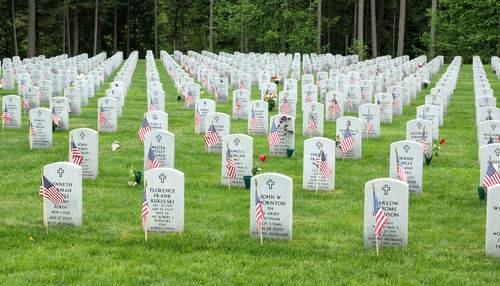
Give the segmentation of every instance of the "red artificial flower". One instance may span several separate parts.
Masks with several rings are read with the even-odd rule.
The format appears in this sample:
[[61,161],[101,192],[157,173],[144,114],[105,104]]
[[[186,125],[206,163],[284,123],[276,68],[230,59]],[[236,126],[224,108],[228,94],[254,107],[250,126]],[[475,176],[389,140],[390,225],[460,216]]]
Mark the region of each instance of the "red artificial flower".
[[265,162],[266,160],[266,156],[265,155],[261,155],[260,154],[259,159],[261,162]]
[[273,80],[278,80],[279,78],[275,76],[276,77],[272,77]]
[[445,139],[441,139],[440,142],[441,145],[445,143]]

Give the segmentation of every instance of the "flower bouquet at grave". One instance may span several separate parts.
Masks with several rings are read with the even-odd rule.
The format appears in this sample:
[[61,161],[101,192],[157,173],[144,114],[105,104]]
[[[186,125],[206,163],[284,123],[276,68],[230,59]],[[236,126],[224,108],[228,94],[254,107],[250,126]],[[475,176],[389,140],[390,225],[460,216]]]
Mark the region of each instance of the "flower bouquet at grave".
[[282,116],[277,127],[279,128],[283,125],[284,134],[286,143],[288,147],[287,150],[287,157],[291,157],[292,156],[294,151],[292,138],[293,138],[294,130],[289,129],[290,126],[289,126],[288,122],[292,120],[292,118],[288,116]]
[[441,146],[442,145],[445,143],[445,139],[441,139],[439,142],[439,145],[435,144],[433,144],[432,149],[432,153],[431,155],[425,154],[426,165],[429,165],[431,162],[434,156],[437,157],[438,157]]
[[132,186],[140,185],[142,176],[142,172],[134,169],[132,165],[131,164],[128,179],[128,185],[134,187]]
[[250,189],[251,177],[256,175],[263,170],[260,168],[260,164],[266,161],[266,156],[264,155],[259,155],[259,162],[257,162],[254,166],[251,171],[252,172],[252,176],[243,176],[244,181],[246,190],[247,189]]
[[121,145],[120,141],[116,140],[112,143],[111,147],[112,151],[119,151],[121,147]]
[[430,81],[429,80],[425,80],[424,82],[423,80],[423,84],[424,88],[427,88],[428,85],[430,85]]
[[266,93],[264,97],[264,102],[265,100],[268,104],[268,107],[269,111],[275,110],[274,109],[276,104],[275,99],[276,101],[276,94],[272,93]]

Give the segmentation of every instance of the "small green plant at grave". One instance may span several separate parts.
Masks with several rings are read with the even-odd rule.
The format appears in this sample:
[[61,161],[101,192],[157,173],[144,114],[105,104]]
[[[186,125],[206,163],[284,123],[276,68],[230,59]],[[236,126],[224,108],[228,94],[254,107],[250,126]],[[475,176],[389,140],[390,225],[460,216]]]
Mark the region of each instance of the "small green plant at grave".
[[441,148],[441,144],[442,146],[445,142],[445,139],[441,139],[439,142],[439,145],[435,144],[433,144],[432,149],[432,155],[428,156],[428,154],[425,154],[426,164],[427,165],[429,165],[431,162],[434,156],[437,157],[438,157],[439,154],[438,154]]
[[360,60],[368,58],[369,54],[368,53],[368,46],[363,44],[363,42],[355,39],[353,43],[348,49],[350,54],[356,54],[358,55]]
[[266,156],[264,155],[259,155],[259,160],[252,169],[252,176],[254,176],[258,174],[258,173],[262,171],[262,168],[260,168],[260,164],[266,161]]

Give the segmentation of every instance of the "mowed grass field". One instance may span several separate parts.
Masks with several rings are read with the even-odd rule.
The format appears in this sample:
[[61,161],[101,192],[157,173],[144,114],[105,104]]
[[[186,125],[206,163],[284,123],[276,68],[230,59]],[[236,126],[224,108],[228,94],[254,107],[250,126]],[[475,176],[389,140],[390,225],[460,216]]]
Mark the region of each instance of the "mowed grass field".
[[[486,201],[479,201],[477,191],[479,182],[472,66],[463,64],[440,135],[447,140],[440,154],[423,172],[423,195],[410,194],[409,202],[408,248],[382,248],[378,257],[374,249],[363,247],[364,184],[369,180],[389,176],[389,147],[392,142],[405,139],[407,121],[415,118],[417,105],[424,104],[424,98],[447,67],[443,68],[428,88],[423,90],[401,116],[394,116],[393,123],[381,125],[381,139],[363,141],[362,160],[337,160],[335,171],[335,191],[317,193],[302,189],[302,159],[303,155],[302,116],[298,115],[296,122],[295,158],[270,157],[265,136],[254,136],[254,161],[260,154],[269,155],[263,166],[264,171],[281,173],[293,178],[293,237],[291,241],[265,240],[263,246],[249,235],[250,194],[243,188],[232,187],[230,191],[220,184],[221,154],[204,152],[203,135],[194,134],[193,119],[194,111],[184,109],[184,102],[178,102],[175,89],[160,61],[156,61],[166,95],[166,111],[169,116],[169,131],[175,134],[175,168],[185,173],[185,230],[183,234],[163,235],[150,233],[145,243],[140,218],[143,190],[141,186],[129,187],[127,183],[130,165],[141,170],[143,165],[143,145],[136,135],[147,107],[146,93],[145,60],[139,60],[122,117],[118,119],[118,133],[99,135],[99,179],[83,181],[83,225],[79,227],[58,226],[49,228],[49,234],[45,234],[42,215],[42,199],[37,196],[40,178],[40,167],[46,164],[68,160],[68,132],[54,132],[52,150],[29,150],[27,116],[23,115],[22,129],[0,132],[0,284],[71,284],[92,285],[115,284],[124,285],[155,284],[417,284],[447,285],[452,284],[497,284],[500,277],[500,259],[485,257],[485,235]],[[81,117],[70,117],[70,129],[85,127],[97,129],[97,98],[102,97],[114,74],[83,110]],[[247,133],[247,121],[231,119],[231,133]],[[500,84],[489,65],[484,65],[495,94],[500,94]],[[335,135],[335,122],[326,122],[324,136],[333,139]],[[231,102],[217,104],[217,110],[231,115],[232,106]],[[121,141],[121,150],[113,153],[110,146],[115,139]],[[258,99],[258,90],[254,85],[251,99]],[[214,98],[205,91],[201,98]],[[0,95],[12,94],[1,89]]]

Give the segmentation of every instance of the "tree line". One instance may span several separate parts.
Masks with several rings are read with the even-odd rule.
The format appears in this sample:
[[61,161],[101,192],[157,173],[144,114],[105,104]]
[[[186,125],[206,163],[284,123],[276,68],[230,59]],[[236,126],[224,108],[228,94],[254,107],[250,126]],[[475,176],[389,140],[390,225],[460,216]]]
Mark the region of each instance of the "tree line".
[[263,52],[357,54],[365,58],[387,55],[398,56],[406,54],[412,57],[425,54],[431,57],[440,54],[450,59],[455,55],[462,55],[467,63],[474,54],[488,58],[500,52],[500,2],[495,0],[425,0],[421,1],[387,0],[190,0],[0,0],[0,56],[4,57],[17,55],[27,57],[43,54],[51,56],[63,53],[74,55],[85,52],[91,55],[104,51],[111,53],[121,50],[127,55],[134,50],[139,51],[141,58],[149,48],[158,56],[160,48],[167,51],[210,50],[216,52]]

